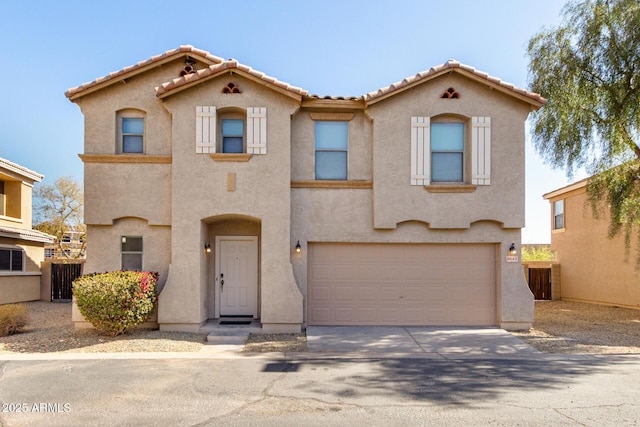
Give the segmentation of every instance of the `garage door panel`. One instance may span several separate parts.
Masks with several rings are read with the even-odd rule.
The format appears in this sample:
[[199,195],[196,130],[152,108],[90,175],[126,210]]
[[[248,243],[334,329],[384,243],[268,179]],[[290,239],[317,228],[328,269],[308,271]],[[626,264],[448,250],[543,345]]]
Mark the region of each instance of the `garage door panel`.
[[307,319],[309,325],[495,325],[496,310],[495,293],[495,247],[489,244],[479,245],[350,244],[310,243],[309,248]]

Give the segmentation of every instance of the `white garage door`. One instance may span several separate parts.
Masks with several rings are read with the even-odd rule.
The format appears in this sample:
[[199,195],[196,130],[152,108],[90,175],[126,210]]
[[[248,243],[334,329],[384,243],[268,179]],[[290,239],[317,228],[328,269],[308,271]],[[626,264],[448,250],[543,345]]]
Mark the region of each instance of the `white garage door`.
[[309,247],[308,264],[307,323],[313,325],[496,325],[496,303],[495,246],[477,244],[367,244],[311,243]]

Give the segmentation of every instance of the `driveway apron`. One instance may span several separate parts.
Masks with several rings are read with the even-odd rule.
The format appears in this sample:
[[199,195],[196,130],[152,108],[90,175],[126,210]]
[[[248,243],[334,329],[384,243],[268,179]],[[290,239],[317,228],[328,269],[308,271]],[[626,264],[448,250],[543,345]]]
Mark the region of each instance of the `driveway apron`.
[[530,357],[540,353],[532,347],[503,329],[486,327],[400,327],[378,326],[307,326],[307,346],[310,352],[337,353],[344,352],[370,354],[380,353],[419,354],[450,358],[515,357]]

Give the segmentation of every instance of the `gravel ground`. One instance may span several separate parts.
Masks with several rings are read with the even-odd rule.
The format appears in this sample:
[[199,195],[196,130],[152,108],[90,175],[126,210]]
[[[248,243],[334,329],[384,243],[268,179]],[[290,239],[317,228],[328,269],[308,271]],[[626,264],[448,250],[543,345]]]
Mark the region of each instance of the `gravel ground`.
[[535,319],[532,330],[525,332],[518,332],[514,334],[540,351],[545,353],[598,354],[640,354],[640,310],[628,309],[618,307],[566,301],[537,301],[535,307]]
[[50,303],[37,301],[26,303],[30,313],[30,320],[22,332],[11,336],[0,338],[0,352],[31,353],[66,352],[86,352],[90,353],[113,352],[198,352],[205,344],[207,334],[197,334],[174,332],[161,332],[157,330],[135,329],[116,337],[106,336],[93,329],[85,329],[75,330],[71,320],[71,303]]
[[[529,332],[517,332],[513,334],[544,353],[640,354],[640,310],[636,310],[567,301],[536,301],[534,326]],[[21,333],[7,337],[0,337],[0,353],[91,352],[198,352],[205,344],[207,335],[151,330],[134,330],[117,337],[104,336],[92,329],[75,330],[71,321],[71,303],[60,303],[31,302],[26,304],[30,311],[30,321]],[[254,352],[277,351],[306,351],[306,335],[302,334],[250,334],[244,351]]]

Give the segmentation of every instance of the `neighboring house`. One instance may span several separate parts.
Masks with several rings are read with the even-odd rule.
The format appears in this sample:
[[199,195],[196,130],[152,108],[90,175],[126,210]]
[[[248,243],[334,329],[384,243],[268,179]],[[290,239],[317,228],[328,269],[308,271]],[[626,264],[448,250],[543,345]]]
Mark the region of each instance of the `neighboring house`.
[[53,242],[54,237],[32,229],[32,190],[34,183],[42,181],[43,176],[37,173],[0,157],[0,304],[30,301],[40,299],[40,291],[41,275],[40,266],[44,258],[44,245]]
[[85,150],[81,156],[85,167],[85,221],[87,225],[86,272],[125,269],[158,271],[160,288],[158,322],[163,330],[197,331],[205,321],[226,316],[247,316],[259,318],[265,331],[299,331],[305,323],[309,325],[494,325],[511,329],[528,328],[533,320],[533,300],[517,258],[506,258],[513,243],[518,250],[524,219],[525,122],[530,111],[544,105],[545,99],[453,60],[361,97],[318,97],[232,60],[225,60],[190,46],[183,46],[67,91],[66,96],[80,107],[85,117]]
[[83,231],[79,231],[71,228],[70,230],[65,232],[60,241],[57,240],[53,243],[45,246],[45,258],[50,259],[50,258],[69,259],[69,258],[76,259],[80,259],[85,257],[85,243],[86,233]]
[[586,193],[587,178],[543,195],[551,204],[551,248],[556,251],[560,265],[561,285],[560,295],[562,299],[604,304],[632,308],[640,308],[640,273],[634,269],[634,252],[637,245],[637,236],[632,236],[629,254],[625,254],[624,236],[620,235],[613,239],[608,237],[609,216],[607,211],[599,218],[595,218]]

